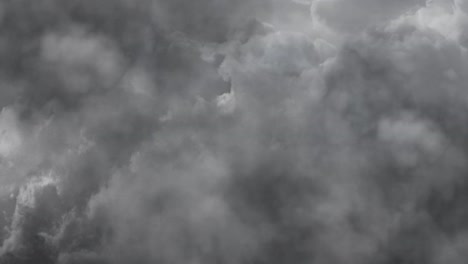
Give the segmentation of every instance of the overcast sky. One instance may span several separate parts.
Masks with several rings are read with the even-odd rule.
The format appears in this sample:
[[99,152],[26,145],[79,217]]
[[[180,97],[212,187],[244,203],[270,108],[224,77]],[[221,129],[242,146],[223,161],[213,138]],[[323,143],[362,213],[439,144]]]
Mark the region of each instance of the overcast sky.
[[468,254],[468,0],[68,0],[0,0],[0,264],[410,264],[465,264]]

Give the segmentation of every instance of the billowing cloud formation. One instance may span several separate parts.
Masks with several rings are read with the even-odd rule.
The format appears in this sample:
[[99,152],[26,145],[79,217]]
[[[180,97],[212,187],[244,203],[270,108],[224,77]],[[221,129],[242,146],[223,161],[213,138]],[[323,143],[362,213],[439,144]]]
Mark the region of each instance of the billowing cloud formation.
[[58,0],[36,1],[1,1],[0,40],[0,240],[0,263],[16,264],[239,263],[435,263],[465,263],[468,226],[467,192],[468,118],[468,60],[467,45],[468,2],[444,0],[421,1],[339,0],[289,1],[263,0],[221,1],[117,0]]

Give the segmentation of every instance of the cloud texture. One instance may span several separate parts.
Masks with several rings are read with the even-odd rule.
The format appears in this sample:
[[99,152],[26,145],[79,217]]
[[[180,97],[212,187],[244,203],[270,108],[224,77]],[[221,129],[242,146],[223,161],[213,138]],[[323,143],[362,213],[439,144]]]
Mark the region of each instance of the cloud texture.
[[175,264],[304,263],[331,264],[466,263],[468,243],[468,166],[468,2],[463,0],[315,0],[307,1],[253,0],[84,0],[0,1],[0,264],[105,264],[150,263]]

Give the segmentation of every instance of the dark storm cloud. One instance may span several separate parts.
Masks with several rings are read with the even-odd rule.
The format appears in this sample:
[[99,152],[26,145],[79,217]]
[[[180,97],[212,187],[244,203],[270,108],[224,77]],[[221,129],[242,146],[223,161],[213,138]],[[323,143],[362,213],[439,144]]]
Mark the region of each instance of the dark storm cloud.
[[468,57],[465,36],[467,16],[465,1],[381,1],[365,0],[343,1],[204,0],[28,1],[3,1],[0,29],[0,210],[1,240],[0,263],[25,264],[132,263],[464,263],[468,212],[466,208],[467,98]]

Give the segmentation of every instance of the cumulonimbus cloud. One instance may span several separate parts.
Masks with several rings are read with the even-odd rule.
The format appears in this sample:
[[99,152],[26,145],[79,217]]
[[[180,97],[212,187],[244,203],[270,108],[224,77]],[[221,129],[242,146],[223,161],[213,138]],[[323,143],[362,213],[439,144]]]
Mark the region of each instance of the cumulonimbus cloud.
[[0,32],[0,216],[0,263],[24,264],[125,263],[465,263],[467,240],[467,152],[468,70],[466,1],[418,0],[382,1],[378,0],[282,1],[267,0],[217,1],[156,0],[38,1],[2,1]]

